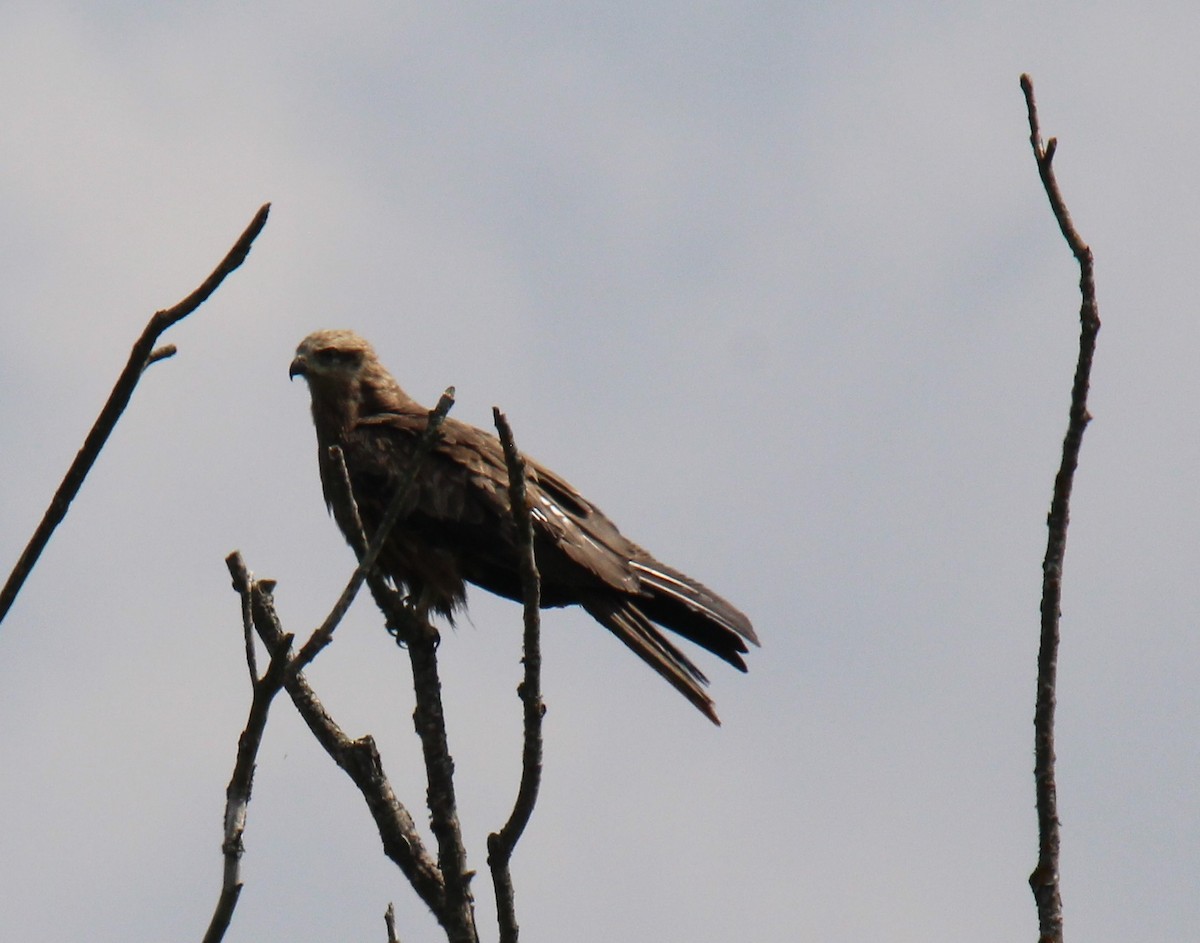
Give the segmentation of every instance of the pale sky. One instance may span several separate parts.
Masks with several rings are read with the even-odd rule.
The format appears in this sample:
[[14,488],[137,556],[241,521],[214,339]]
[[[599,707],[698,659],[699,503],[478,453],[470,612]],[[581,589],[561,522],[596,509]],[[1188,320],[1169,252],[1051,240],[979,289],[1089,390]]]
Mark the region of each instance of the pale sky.
[[[201,936],[219,891],[223,797],[250,698],[237,603],[222,558],[236,547],[258,575],[274,578],[285,628],[304,637],[326,615],[354,559],[322,505],[306,389],[286,376],[295,343],[316,327],[350,327],[369,337],[405,389],[428,404],[453,383],[458,418],[484,425],[500,405],[524,449],[574,482],[635,540],[744,608],[764,641],[745,676],[702,656],[724,725],[717,730],[585,614],[556,610],[545,616],[546,768],[542,799],[512,865],[525,941],[1035,940],[1032,721],[1045,515],[1065,424],[1078,330],[1078,269],[1056,230],[1031,157],[1018,75],[1031,72],[1067,202],[1096,255],[1102,330],[1066,561],[1058,736],[1063,892],[1069,938],[1174,942],[1200,937],[1200,672],[1198,346],[1195,288],[1200,20],[1192,4],[687,3],[567,5],[17,3],[0,6],[0,321],[0,571],[15,562],[150,314],[192,291],[266,200],[275,208],[249,260],[200,311],[166,335],[180,354],[153,367],[0,634],[0,938],[43,941],[185,940]],[[383,940],[383,910],[393,900],[404,943],[439,940],[434,921],[383,854],[360,796],[280,698],[262,746],[246,835],[245,887],[228,941]],[[481,594],[441,647],[450,736],[483,936],[495,939],[484,839],[507,817],[519,774],[520,608]],[[426,822],[406,663],[363,598],[310,674],[328,709],[350,734],[375,736],[397,793]]]

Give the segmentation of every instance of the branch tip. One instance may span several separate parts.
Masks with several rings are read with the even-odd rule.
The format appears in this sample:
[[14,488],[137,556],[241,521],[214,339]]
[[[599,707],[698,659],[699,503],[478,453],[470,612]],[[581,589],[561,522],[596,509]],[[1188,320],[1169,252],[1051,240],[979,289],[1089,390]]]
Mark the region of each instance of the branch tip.
[[42,519],[10,574],[0,594],[0,622],[1,624],[53,533],[65,517],[71,504],[128,404],[144,370],[151,363],[175,352],[172,344],[155,350],[155,344],[162,333],[201,305],[231,272],[241,264],[266,222],[270,204],[264,204],[221,263],[196,290],[172,308],[154,314],[133,346],[126,362],[105,404],[53,497]]
[[154,363],[174,356],[177,352],[177,347],[173,344],[169,344],[153,349],[147,358],[144,369]]

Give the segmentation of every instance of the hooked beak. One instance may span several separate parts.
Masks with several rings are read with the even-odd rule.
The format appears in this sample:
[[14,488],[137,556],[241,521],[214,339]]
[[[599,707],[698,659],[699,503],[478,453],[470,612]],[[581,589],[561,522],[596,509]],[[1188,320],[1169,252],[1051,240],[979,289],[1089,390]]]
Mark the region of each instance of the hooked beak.
[[297,355],[291,363],[289,370],[289,379],[293,379],[298,376],[307,376],[307,365],[303,355]]

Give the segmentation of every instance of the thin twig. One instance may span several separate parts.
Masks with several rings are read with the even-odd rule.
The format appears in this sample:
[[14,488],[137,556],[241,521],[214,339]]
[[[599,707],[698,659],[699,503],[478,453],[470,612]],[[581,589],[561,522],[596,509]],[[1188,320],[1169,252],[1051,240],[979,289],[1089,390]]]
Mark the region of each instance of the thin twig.
[[[306,667],[331,640],[336,628],[352,604],[364,581],[372,571],[385,542],[400,516],[425,458],[436,443],[441,425],[454,402],[454,387],[448,387],[433,410],[429,414],[427,424],[414,452],[412,459],[393,496],[378,527],[364,550],[350,579],[330,613],[301,649],[289,670],[294,673]],[[334,458],[341,469],[346,496],[357,518],[357,506],[354,500],[340,447]],[[354,549],[358,553],[362,547],[356,542]]]
[[[375,822],[386,856],[396,864],[422,900],[436,916],[445,912],[445,888],[437,866],[425,846],[410,814],[396,797],[384,772],[378,752],[370,736],[352,741],[330,716],[302,673],[285,671],[284,686],[305,723],[328,754],[350,777],[361,793]],[[270,589],[273,584],[267,580],[253,580],[240,554],[235,552],[225,559],[236,587],[250,585],[254,628],[273,657],[286,637],[276,613]]]
[[1039,843],[1038,862],[1029,879],[1038,910],[1040,943],[1062,943],[1063,923],[1059,868],[1060,839],[1055,774],[1054,723],[1063,566],[1069,517],[1069,502],[1084,432],[1091,418],[1087,408],[1090,374],[1100,323],[1096,298],[1092,252],[1076,230],[1059,189],[1052,164],[1057,142],[1052,137],[1043,147],[1031,77],[1023,74],[1020,81],[1027,107],[1031,142],[1041,180],[1061,231],[1080,267],[1081,325],[1078,359],[1073,383],[1069,419],[1048,517],[1048,542],[1044,560],[1035,726],[1035,777]]
[[387,933],[387,943],[401,943],[396,933],[395,922],[395,911],[393,903],[389,902],[384,916]]
[[[343,489],[343,494],[347,504],[352,527],[351,534],[352,546],[360,566],[367,553],[368,544],[357,501],[354,496],[352,484],[344,453],[340,446],[334,445],[328,448],[330,458],[338,471],[338,480]],[[414,453],[418,456],[428,454],[419,447]],[[412,486],[413,478],[408,481],[406,490]],[[432,445],[434,440],[431,436],[428,443]],[[339,599],[338,606],[343,602]]]
[[71,503],[128,403],[145,368],[151,363],[172,355],[175,349],[172,345],[156,350],[154,345],[162,333],[198,308],[216,289],[224,279],[244,262],[254,241],[266,223],[271,204],[264,204],[223,260],[199,287],[175,306],[155,313],[132,348],[128,360],[98,417],[71,465],[38,526],[0,592],[0,623],[4,619],[54,531],[65,517]]
[[[203,939],[204,943],[219,943],[227,931],[242,888],[240,865],[244,847],[242,839],[245,828],[257,754],[263,737],[271,703],[283,685],[292,641],[292,635],[283,635],[273,651],[267,671],[261,679],[252,677],[252,700],[247,723],[240,737],[234,770],[227,788],[223,850],[224,870],[221,892],[207,931]],[[256,581],[247,573],[235,586],[243,600],[243,613],[249,611]],[[240,574],[234,573],[235,582]]]
[[[235,584],[235,589],[240,593],[242,615],[244,651],[251,684],[255,684],[258,680],[257,657],[254,641],[254,631],[252,609],[251,579],[243,584]],[[238,574],[234,574],[235,580]]]
[[502,828],[488,837],[488,861],[495,891],[501,943],[516,943],[519,928],[516,920],[514,894],[510,868],[511,856],[531,817],[540,788],[543,749],[542,722],[545,712],[540,683],[541,656],[540,647],[540,582],[535,559],[532,522],[526,493],[525,464],[516,447],[510,427],[504,414],[494,407],[493,417],[503,448],[508,471],[510,504],[518,541],[524,607],[523,680],[517,691],[523,705],[524,736],[521,779],[513,809],[508,820]]

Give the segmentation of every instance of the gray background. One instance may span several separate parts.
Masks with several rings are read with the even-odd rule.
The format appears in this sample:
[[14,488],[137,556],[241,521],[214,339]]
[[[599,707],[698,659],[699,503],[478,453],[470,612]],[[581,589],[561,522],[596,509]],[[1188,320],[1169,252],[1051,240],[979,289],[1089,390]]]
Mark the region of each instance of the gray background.
[[[247,265],[170,337],[181,354],[152,369],[0,635],[0,935],[15,940],[198,939],[217,896],[222,799],[249,699],[237,605],[222,559],[239,547],[256,573],[275,578],[286,628],[305,634],[326,614],[353,562],[321,503],[306,389],[286,381],[294,344],[315,327],[353,327],[369,337],[407,390],[427,403],[455,383],[459,418],[486,425],[493,403],[507,410],[522,447],[575,482],[635,539],[744,607],[765,641],[745,678],[707,659],[724,728],[717,731],[585,615],[555,611],[545,620],[546,774],[542,801],[513,865],[526,940],[1034,940],[1032,714],[1044,518],[1065,421],[1077,336],[1077,270],[1051,219],[1029,149],[1018,74],[1032,72],[1068,203],[1096,254],[1103,328],[1066,564],[1059,732],[1067,932],[1078,939],[1176,941],[1198,936],[1197,456],[1195,269],[1198,25],[1193,4],[523,4],[519,5],[10,3],[0,9],[0,320],[0,568],[15,561],[149,315],[198,285],[264,200],[275,210]],[[432,921],[383,856],[358,794],[280,701],[263,744],[248,828],[245,890],[229,940],[382,940],[382,909],[394,899],[405,943],[438,938]],[[483,869],[485,835],[507,815],[519,769],[519,607],[481,596],[441,650],[469,851]],[[311,674],[328,707],[352,734],[374,733],[398,791],[425,821],[405,665],[363,600]],[[490,884],[479,878],[480,923],[491,936]]]

